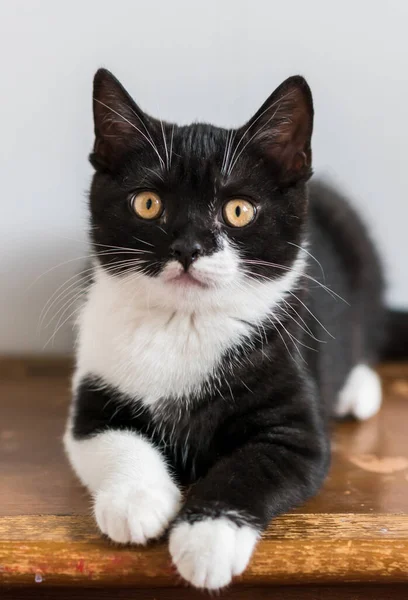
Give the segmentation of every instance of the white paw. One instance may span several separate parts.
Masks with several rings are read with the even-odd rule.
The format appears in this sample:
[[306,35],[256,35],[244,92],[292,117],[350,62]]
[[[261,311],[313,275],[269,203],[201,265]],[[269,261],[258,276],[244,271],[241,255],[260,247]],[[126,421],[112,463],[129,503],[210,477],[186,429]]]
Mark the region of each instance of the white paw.
[[234,575],[240,575],[245,569],[249,561],[258,538],[258,531],[248,526],[238,526],[227,518],[222,517],[214,519],[206,519],[194,523],[182,522],[176,525],[170,533],[169,548],[172,559],[180,575],[195,587],[215,590],[228,585]]
[[360,364],[352,369],[348,377],[344,386],[339,394],[337,405],[335,409],[335,414],[340,417],[348,415],[351,415],[360,420],[365,420],[377,413],[381,406],[382,396],[381,383],[378,374],[372,369],[366,365]]
[[173,484],[165,487],[155,487],[151,489],[142,489],[134,485],[117,485],[98,491],[95,497],[94,513],[98,525],[101,531],[114,541],[120,543],[127,543],[146,544],[148,540],[160,537],[167,528],[170,522],[178,513],[181,503],[181,495],[178,488]]

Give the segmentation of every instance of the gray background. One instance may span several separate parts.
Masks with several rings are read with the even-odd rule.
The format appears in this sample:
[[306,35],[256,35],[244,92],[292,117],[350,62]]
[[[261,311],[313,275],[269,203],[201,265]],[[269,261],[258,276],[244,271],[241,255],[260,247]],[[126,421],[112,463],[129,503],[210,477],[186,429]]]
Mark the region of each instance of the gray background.
[[[370,224],[383,252],[388,269],[389,301],[395,305],[408,305],[408,274],[405,266],[408,247],[406,219],[408,183],[406,175],[408,126],[407,109],[408,83],[408,4],[407,0],[328,2],[324,0],[305,1],[235,0],[109,1],[0,0],[1,131],[0,144],[1,208],[0,231],[0,353],[40,353],[54,332],[65,297],[48,314],[57,316],[47,328],[38,329],[39,314],[53,291],[81,268],[86,249],[86,193],[92,173],[86,159],[92,143],[91,94],[92,75],[98,66],[107,66],[118,76],[143,108],[160,117],[184,123],[198,118],[228,126],[243,124],[283,79],[298,72],[306,76],[314,92],[316,112],[314,155],[316,172],[329,177],[351,195]],[[44,350],[62,354],[72,346],[71,324],[67,320]]]

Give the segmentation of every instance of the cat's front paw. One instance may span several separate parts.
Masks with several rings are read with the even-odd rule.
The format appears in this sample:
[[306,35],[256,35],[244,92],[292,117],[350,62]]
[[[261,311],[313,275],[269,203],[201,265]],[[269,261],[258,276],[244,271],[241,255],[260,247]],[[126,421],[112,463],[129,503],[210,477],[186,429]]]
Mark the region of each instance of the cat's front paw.
[[181,503],[181,493],[175,484],[151,489],[142,489],[134,485],[127,484],[125,485],[113,485],[98,492],[95,497],[94,511],[96,520],[100,530],[115,542],[122,543],[146,544],[149,540],[160,537],[168,527],[169,523],[178,513]]
[[169,549],[173,562],[181,576],[193,586],[210,590],[216,590],[229,584],[233,576],[241,574],[245,569],[250,559],[259,535],[255,529],[246,525],[238,525],[225,516],[217,518],[207,518],[194,522],[181,521],[173,527],[170,534]]

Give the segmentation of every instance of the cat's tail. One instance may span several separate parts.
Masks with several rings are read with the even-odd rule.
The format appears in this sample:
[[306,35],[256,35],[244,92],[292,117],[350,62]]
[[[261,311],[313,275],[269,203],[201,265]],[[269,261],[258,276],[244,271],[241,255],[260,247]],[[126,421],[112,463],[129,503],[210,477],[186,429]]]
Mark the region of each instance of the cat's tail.
[[408,359],[408,311],[404,311],[389,309],[387,312],[386,335],[381,358],[384,360],[388,361]]

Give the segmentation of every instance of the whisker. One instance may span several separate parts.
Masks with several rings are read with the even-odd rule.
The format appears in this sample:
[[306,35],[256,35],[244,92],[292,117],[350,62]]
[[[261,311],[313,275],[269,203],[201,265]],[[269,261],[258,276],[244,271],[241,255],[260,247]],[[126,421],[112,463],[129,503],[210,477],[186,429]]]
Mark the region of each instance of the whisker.
[[[90,245],[95,246],[102,247],[110,249],[129,250],[131,252],[138,253],[142,252],[147,253],[151,252],[147,250],[143,250],[132,248],[107,244],[98,243],[91,240],[89,240]],[[51,232],[49,233],[58,239],[62,239],[75,242],[82,243],[84,242],[84,240],[58,235]]]
[[168,152],[166,136],[165,133],[162,120],[160,118],[160,120],[162,135],[164,143],[166,160],[166,169],[169,170],[169,156]]
[[[132,236],[133,238],[134,239],[151,247],[154,247],[154,244],[152,244],[146,241],[141,239],[134,236]],[[144,250],[143,252],[145,252]]]
[[67,321],[71,319],[73,315],[79,311],[81,307],[78,307],[72,311],[68,316],[56,329],[51,336],[43,346],[44,351],[49,344],[49,343],[53,341],[58,332],[63,326]]
[[173,146],[174,128],[175,127],[173,123],[172,127],[170,144],[170,148],[169,155],[170,153],[169,164],[169,165],[171,169],[172,162]]
[[[321,340],[314,336],[310,329],[306,324],[306,328],[298,322],[293,315],[290,314],[288,310],[287,310],[282,307],[280,307],[280,311],[281,309],[287,317],[291,319],[302,331],[308,335],[315,341],[319,343],[328,343],[324,340]],[[299,314],[297,313],[300,318],[301,318]],[[289,306],[292,308],[290,304]]]
[[319,320],[313,313],[306,304],[291,291],[289,291],[289,294],[293,296],[296,300],[302,304],[302,305],[307,311],[323,329],[332,339],[336,339]]
[[[95,245],[99,247],[105,247],[109,249],[127,250],[127,251],[135,253],[152,253],[151,251],[143,249],[143,250],[132,248],[120,246],[116,246],[91,242],[93,246],[94,245]],[[149,245],[153,246],[152,244]]]
[[[99,253],[90,254],[65,261],[54,266],[38,276],[30,285],[27,289],[27,291],[42,277],[54,270],[62,266],[77,260],[89,260],[93,258],[98,258],[101,254],[106,256],[110,254],[114,255],[123,254],[129,254],[128,251],[122,253],[115,250],[116,251],[103,251]],[[67,283],[75,277],[77,277],[84,273],[88,271],[92,271],[95,267],[91,266],[90,267],[75,274],[66,281],[61,285],[55,291],[48,301],[50,301],[55,294]],[[139,252],[142,253],[142,251]]]
[[297,310],[282,296],[281,301],[285,303],[288,308],[288,310],[292,310],[295,314],[302,322],[306,329],[309,334],[313,335],[313,331],[312,330]]
[[[48,308],[42,319],[40,323],[40,327],[41,327],[47,315],[55,304],[57,304],[60,297],[63,296],[62,301],[69,297],[70,297],[57,311],[51,318],[45,327],[48,327],[51,323],[57,316],[64,307],[73,299],[73,295],[80,295],[86,291],[87,291],[87,288],[81,285],[81,281],[74,281],[57,296]],[[111,273],[120,272],[120,269],[125,266],[131,267],[133,266],[139,266],[141,261],[134,262],[134,259],[129,259],[131,260],[121,261],[109,267],[104,267],[105,271]],[[81,286],[79,290],[76,287]]]
[[156,144],[155,143],[153,138],[143,119],[130,107],[130,108],[132,112],[138,119],[144,128],[151,142],[155,148],[158,154],[158,149]]
[[[46,318],[49,313],[52,309],[58,302],[61,297],[66,297],[66,294],[70,294],[76,291],[77,287],[81,284],[82,280],[81,279],[73,281],[68,287],[64,287],[69,281],[75,277],[83,276],[82,272],[80,275],[76,275],[70,278],[60,286],[52,296],[48,299],[41,312],[39,318],[38,329],[41,329]],[[59,291],[62,288],[65,288],[55,297],[54,298],[55,293]],[[89,272],[94,268],[92,267],[85,270]]]
[[227,153],[225,168],[224,173],[229,169],[229,167],[231,160],[231,152],[236,135],[236,131],[235,130],[231,136],[228,146]]
[[297,248],[305,253],[317,263],[320,268],[324,282],[326,280],[325,278],[325,274],[323,268],[321,264],[316,257],[309,252],[305,247],[301,246],[289,241],[287,243]]
[[164,182],[164,179],[162,175],[153,169],[146,167],[144,167],[144,170],[151,172],[154,176],[158,178],[163,182]]
[[45,326],[46,329],[51,325],[53,321],[57,319],[58,315],[60,316],[56,324],[57,329],[59,325],[64,316],[83,294],[85,294],[85,289],[80,290],[74,291],[74,294],[70,293],[70,297],[68,299],[58,310],[51,318]]
[[[93,265],[73,275],[56,289],[45,304],[39,316],[39,323],[38,328],[42,327],[43,323],[53,306],[58,302],[61,297],[66,295],[71,288],[82,284],[83,277],[88,273],[93,272],[95,267]],[[136,259],[128,259],[123,261],[119,261],[109,266],[104,266],[104,270],[110,272],[111,270],[119,268],[127,264],[131,265]],[[73,282],[67,287],[65,287],[69,282],[77,278],[81,278]],[[146,261],[137,260],[136,266]],[[62,288],[62,292],[58,293]]]
[[[80,310],[82,306],[79,306],[73,311],[61,322],[62,319],[64,315],[75,302],[77,300],[74,298],[69,305],[62,314],[58,322],[55,330],[52,335],[45,344],[43,348],[44,349],[47,347],[50,342],[54,340],[58,332],[63,326],[66,323],[72,318],[72,316]],[[133,278],[134,280],[134,276],[133,274]],[[141,273],[139,276],[140,277]]]
[[26,293],[37,283],[39,279],[56,269],[60,267],[68,264],[75,261],[79,260],[83,260],[87,259],[89,255],[84,255],[86,256],[82,256],[71,259],[68,260],[57,264],[52,267],[39,275],[30,283],[26,290]]
[[[307,311],[323,329],[332,339],[336,339],[318,319],[304,302],[299,298],[291,291],[287,292],[292,295],[295,299],[301,303]],[[257,277],[261,277],[269,281],[271,280],[268,277],[261,275],[258,274]]]
[[[267,261],[263,261],[243,259],[244,263],[257,265],[262,266],[268,266],[272,267],[286,271],[290,271],[313,282],[319,286],[332,296],[337,298],[345,303],[345,304],[350,305],[348,302],[333,290],[327,286],[323,284],[316,279],[305,273],[296,270],[291,267],[289,267],[275,263],[272,263]],[[263,275],[256,274],[256,277]]]
[[226,160],[228,148],[229,146],[230,138],[232,134],[232,130],[228,130],[227,133],[225,146],[224,151],[223,159],[221,169],[221,174],[224,174],[226,164]]
[[291,339],[293,344],[300,356],[303,361],[305,362],[305,360],[297,344],[299,344],[311,350],[316,351],[316,349],[310,347],[305,344],[299,340],[292,334],[290,333],[277,316],[278,315],[274,314],[274,318],[278,321],[279,325],[283,328],[286,333],[290,338]]
[[282,334],[282,333],[272,319],[268,318],[267,319],[272,325],[276,331],[279,335],[281,339],[284,344],[287,351],[290,357],[295,361],[294,357],[289,348]]
[[[281,306],[277,306],[276,308],[283,311],[290,318],[307,334],[313,339],[318,342],[323,343],[327,342],[324,340],[320,340],[315,337],[313,333],[299,313],[285,300],[285,298],[281,297],[281,301],[285,302],[297,315],[303,322],[305,326],[304,327],[285,309]],[[288,335],[290,336],[300,344],[311,350],[315,351],[317,350],[306,345],[295,337],[295,336],[285,329]],[[276,310],[272,312],[272,317],[277,318]],[[249,288],[250,286],[256,292],[256,287],[249,284]],[[270,320],[270,317],[265,317],[269,320]],[[281,326],[284,327],[282,323],[280,322]],[[248,283],[245,284],[248,285]]]

